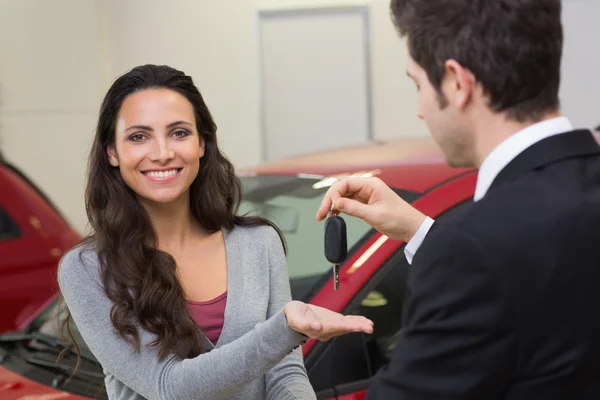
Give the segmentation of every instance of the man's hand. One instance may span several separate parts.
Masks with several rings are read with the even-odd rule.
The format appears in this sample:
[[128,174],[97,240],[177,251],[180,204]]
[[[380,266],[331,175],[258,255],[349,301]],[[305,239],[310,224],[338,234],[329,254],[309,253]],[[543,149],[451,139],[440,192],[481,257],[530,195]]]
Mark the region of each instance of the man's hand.
[[337,181],[326,192],[316,216],[317,220],[324,220],[330,211],[348,214],[362,219],[379,232],[391,238],[408,242],[417,231],[425,219],[425,215],[407,203],[389,188],[384,182],[377,178],[349,178]]
[[291,301],[285,307],[284,311],[290,328],[311,338],[317,339],[321,341],[326,341],[333,337],[353,332],[373,333],[373,322],[365,317],[359,316],[346,316],[321,307],[297,301]]

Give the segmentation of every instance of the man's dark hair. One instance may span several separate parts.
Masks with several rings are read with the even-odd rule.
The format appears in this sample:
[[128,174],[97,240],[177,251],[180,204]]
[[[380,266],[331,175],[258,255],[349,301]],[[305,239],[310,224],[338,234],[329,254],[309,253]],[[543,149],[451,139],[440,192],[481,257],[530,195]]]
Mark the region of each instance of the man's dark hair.
[[600,132],[600,124],[598,125],[593,129],[595,130],[593,131]]
[[392,18],[401,36],[406,36],[411,57],[424,69],[432,85],[441,93],[441,83],[444,77],[446,60],[453,59],[472,72],[483,87],[488,96],[491,109],[497,112],[505,112],[509,118],[522,122],[529,120],[539,120],[546,112],[558,110],[559,104],[560,67],[562,54],[563,32],[561,21],[561,0],[391,0]]

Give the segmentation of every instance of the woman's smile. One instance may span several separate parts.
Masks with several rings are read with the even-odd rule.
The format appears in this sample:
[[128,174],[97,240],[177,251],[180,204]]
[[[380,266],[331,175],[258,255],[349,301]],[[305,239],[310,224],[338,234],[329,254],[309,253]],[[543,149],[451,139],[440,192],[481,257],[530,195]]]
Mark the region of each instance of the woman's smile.
[[151,169],[143,171],[142,170],[142,174],[149,180],[153,182],[162,183],[167,183],[172,182],[178,179],[181,175],[183,168],[164,168],[162,169]]

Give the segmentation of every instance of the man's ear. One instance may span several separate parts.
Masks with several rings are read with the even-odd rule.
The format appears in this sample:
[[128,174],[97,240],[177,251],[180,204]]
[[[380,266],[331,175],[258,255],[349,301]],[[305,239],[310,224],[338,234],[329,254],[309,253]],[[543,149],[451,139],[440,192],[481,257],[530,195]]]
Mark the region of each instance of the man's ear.
[[474,74],[455,60],[447,60],[445,64],[446,72],[445,70],[446,75],[449,79],[451,97],[453,98],[455,106],[460,109],[465,108],[473,94],[473,90],[475,89],[476,81]]
[[110,163],[113,167],[118,167],[119,163],[116,151],[114,145],[108,145],[107,148],[106,152]]

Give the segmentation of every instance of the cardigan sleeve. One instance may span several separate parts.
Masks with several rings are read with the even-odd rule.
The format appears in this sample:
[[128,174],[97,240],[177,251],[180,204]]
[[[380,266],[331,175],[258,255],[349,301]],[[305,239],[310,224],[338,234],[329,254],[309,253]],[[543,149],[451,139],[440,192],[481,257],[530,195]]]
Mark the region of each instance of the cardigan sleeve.
[[[303,360],[302,349],[298,347],[275,366],[266,374],[266,391],[268,400],[312,400],[317,398],[309,381]],[[267,242],[268,249],[270,273],[268,318],[272,317],[281,311],[291,299],[291,292],[287,264],[283,249],[282,243],[275,229],[270,229]]]

